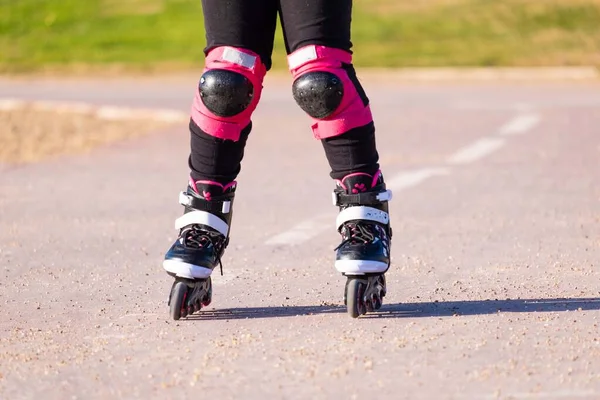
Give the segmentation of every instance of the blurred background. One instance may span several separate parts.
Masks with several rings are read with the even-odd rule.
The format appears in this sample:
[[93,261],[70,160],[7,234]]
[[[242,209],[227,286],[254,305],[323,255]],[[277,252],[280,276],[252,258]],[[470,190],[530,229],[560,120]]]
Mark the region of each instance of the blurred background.
[[[600,0],[356,0],[353,30],[357,65],[362,67],[514,66],[600,66]],[[200,0],[0,0],[0,73],[14,73],[46,70],[125,69],[133,71],[159,71],[198,68],[203,58],[202,51],[205,43]],[[281,34],[276,39],[274,69],[286,68]]]

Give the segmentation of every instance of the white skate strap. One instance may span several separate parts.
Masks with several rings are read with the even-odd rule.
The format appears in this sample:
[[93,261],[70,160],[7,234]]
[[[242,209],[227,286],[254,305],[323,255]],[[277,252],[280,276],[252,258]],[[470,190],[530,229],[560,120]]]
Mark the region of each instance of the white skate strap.
[[223,235],[227,237],[228,233],[229,227],[226,222],[214,215],[204,211],[193,211],[180,216],[175,222],[175,228],[180,229],[186,226],[193,224],[200,224],[208,226],[218,231]]
[[376,204],[376,202],[388,202],[392,200],[392,191],[388,189],[388,190],[382,192],[376,193],[369,192],[365,193],[353,194],[340,194],[335,191],[332,192],[332,201],[334,206],[340,206],[342,198],[346,205],[350,203],[363,204]]
[[[194,205],[194,201],[200,204],[204,207],[210,207],[203,209],[210,211],[219,211],[224,214],[230,213],[231,209],[231,201],[224,201],[214,202],[210,203],[205,200],[195,198],[185,192],[180,192],[179,199],[179,204],[186,206],[199,208],[201,206]],[[207,206],[208,204],[213,205],[212,207]],[[219,203],[221,206],[220,210],[218,207]]]
[[372,207],[362,206],[355,206],[353,207],[349,207],[340,212],[336,219],[337,228],[339,229],[343,224],[349,221],[356,220],[365,220],[377,222],[385,225],[389,223],[389,214],[386,212]]

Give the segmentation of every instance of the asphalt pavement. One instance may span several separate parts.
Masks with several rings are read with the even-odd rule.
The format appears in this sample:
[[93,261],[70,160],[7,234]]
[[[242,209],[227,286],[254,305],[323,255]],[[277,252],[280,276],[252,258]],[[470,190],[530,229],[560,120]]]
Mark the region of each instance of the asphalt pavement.
[[[181,399],[185,398],[254,399],[599,399],[600,393],[600,84],[592,82],[498,83],[387,83],[383,80],[364,81],[375,115],[382,170],[395,196],[389,207],[394,234],[387,296],[381,311],[351,320],[343,306],[344,278],[333,269],[334,247],[338,244],[328,167],[320,144],[311,137],[308,120],[292,99],[289,80],[267,81],[239,178],[230,246],[223,259],[224,275],[215,272],[213,304],[188,320],[171,321],[166,302],[172,280],[161,268],[162,256],[175,237],[174,220],[183,212],[176,199],[187,182],[188,131],[186,123],[98,149],[89,154],[54,158],[28,166],[0,165],[0,399]],[[187,114],[195,84],[193,79],[73,80],[69,79],[0,80],[0,98],[82,101],[93,104],[178,110]]]

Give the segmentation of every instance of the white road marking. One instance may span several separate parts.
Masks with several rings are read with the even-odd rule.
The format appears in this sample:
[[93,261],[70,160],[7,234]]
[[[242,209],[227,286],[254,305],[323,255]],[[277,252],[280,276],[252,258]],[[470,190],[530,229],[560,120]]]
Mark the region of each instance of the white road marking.
[[296,225],[290,229],[270,238],[266,242],[267,245],[292,245],[301,243],[307,241],[325,231],[329,229],[334,230],[335,228],[335,213],[330,214],[322,214],[316,217],[304,221]]
[[446,175],[450,174],[450,170],[446,168],[424,168],[411,171],[403,172],[386,181],[386,186],[393,191],[399,191],[413,187],[432,177]]
[[110,120],[137,119],[151,119],[163,122],[184,122],[189,120],[189,115],[185,113],[176,110],[162,109],[141,109],[106,106],[102,106],[97,109],[95,115],[99,118]]
[[505,125],[500,128],[499,133],[501,135],[512,135],[521,134],[526,132],[530,130],[534,127],[539,123],[541,119],[538,114],[524,114],[514,118]]
[[5,111],[12,111],[29,108],[36,110],[83,114],[89,114],[101,119],[111,120],[144,119],[168,123],[185,122],[189,120],[189,114],[178,110],[168,109],[135,108],[116,106],[108,106],[94,105],[89,103],[70,101],[31,101],[19,99],[7,98],[0,98],[0,110]]
[[7,99],[0,99],[0,110],[5,111],[11,111],[24,107],[26,103],[24,101],[17,99],[5,98]]
[[87,114],[93,114],[97,107],[91,104],[82,102],[56,101],[31,101],[24,105],[24,107],[30,106],[29,107],[36,110],[49,111],[68,113]]
[[488,138],[484,137],[460,149],[447,159],[447,163],[453,165],[470,163],[478,160],[492,153],[500,148],[505,144],[505,140],[501,138]]

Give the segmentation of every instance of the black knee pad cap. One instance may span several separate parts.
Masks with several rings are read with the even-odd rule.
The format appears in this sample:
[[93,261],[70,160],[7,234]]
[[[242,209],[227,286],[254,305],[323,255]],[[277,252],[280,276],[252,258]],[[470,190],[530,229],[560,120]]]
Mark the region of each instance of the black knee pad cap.
[[250,80],[241,74],[232,71],[215,69],[205,72],[202,76],[200,81],[199,90],[200,96],[204,104],[211,112],[220,117],[232,117],[244,111],[251,104],[254,93],[253,86]]
[[341,79],[333,73],[320,71],[310,72],[300,76],[293,84],[292,90],[294,99],[301,108],[309,115],[314,118],[321,119],[326,118],[336,111],[342,101],[344,90]]

